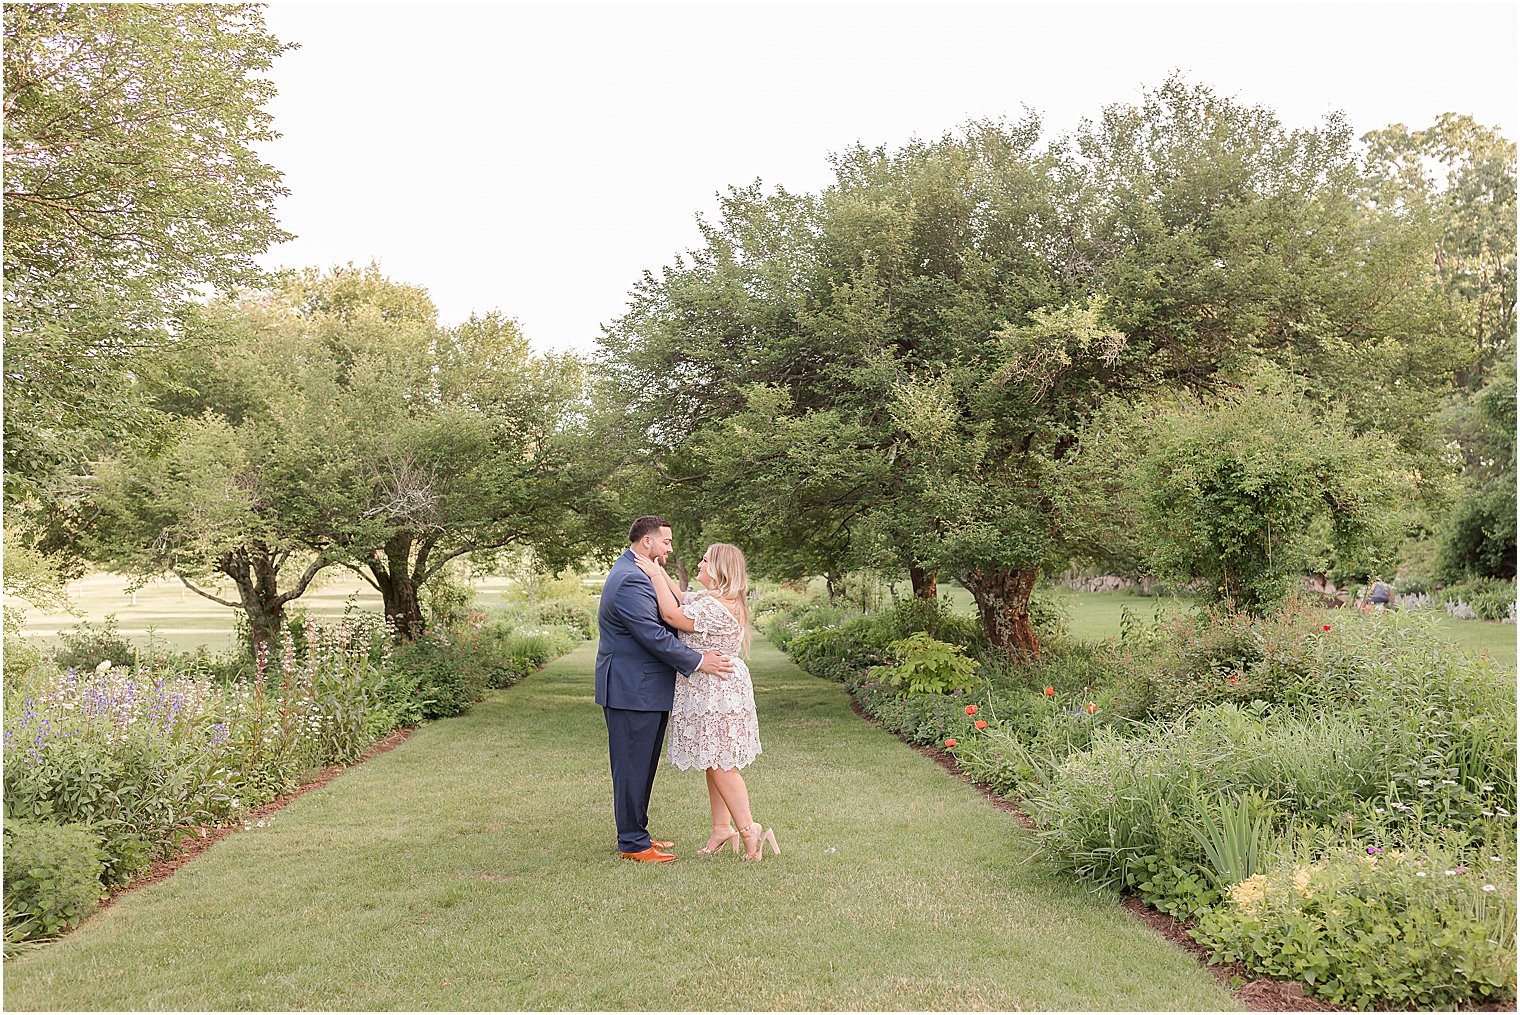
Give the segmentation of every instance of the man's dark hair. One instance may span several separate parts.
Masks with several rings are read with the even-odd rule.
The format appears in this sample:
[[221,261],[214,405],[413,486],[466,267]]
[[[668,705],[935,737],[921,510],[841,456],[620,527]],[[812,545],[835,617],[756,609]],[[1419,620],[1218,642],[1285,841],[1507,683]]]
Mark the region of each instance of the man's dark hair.
[[629,529],[629,545],[635,544],[646,535],[655,532],[659,529],[672,527],[667,520],[659,516],[647,515],[636,518]]

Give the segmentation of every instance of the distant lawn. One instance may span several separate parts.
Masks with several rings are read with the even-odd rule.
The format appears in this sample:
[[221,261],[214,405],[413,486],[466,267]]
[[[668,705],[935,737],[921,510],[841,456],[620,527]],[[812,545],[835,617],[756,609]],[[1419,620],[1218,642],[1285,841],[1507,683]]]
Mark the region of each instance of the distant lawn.
[[729,853],[710,859],[695,855],[709,824],[703,778],[662,766],[653,801],[653,829],[678,842],[675,865],[636,865],[615,856],[604,721],[592,700],[593,646],[586,645],[509,691],[495,692],[465,716],[427,725],[398,749],[374,758],[276,814],[269,826],[235,834],[160,883],[129,893],[73,934],[5,963],[4,1000],[7,1010],[1151,1010],[1235,1010],[1238,1004],[1195,959],[1128,915],[1112,895],[1092,892],[1041,866],[1035,835],[933,762],[853,714],[842,686],[807,676],[763,639],[753,657],[765,752],[748,773],[758,818],[775,826],[784,854],[750,866]]
[[[50,638],[86,619],[96,623],[114,613],[125,636],[145,645],[150,633],[160,641],[180,650],[204,645],[217,652],[234,644],[234,612],[186,590],[177,583],[157,582],[132,595],[126,592],[127,580],[119,575],[93,574],[71,586],[83,617],[28,611],[24,633],[29,637]],[[1042,588],[1037,594],[1062,605],[1073,637],[1093,641],[1119,636],[1121,612],[1126,609],[1147,621],[1158,610],[1178,611],[1194,608],[1194,599],[1183,596],[1147,596],[1125,592],[1079,592],[1058,588]],[[317,617],[340,617],[348,607],[378,613],[382,607],[378,594],[355,576],[335,569],[320,576],[318,585],[293,605]],[[1448,639],[1475,652],[1486,652],[1500,664],[1516,665],[1516,625],[1454,619],[1440,610],[1423,611]],[[509,579],[488,577],[476,583],[477,601],[483,607],[504,605],[511,587]],[[976,608],[968,591],[953,582],[940,583],[940,593],[958,609],[971,612]],[[912,593],[904,582],[897,589],[900,596]]]

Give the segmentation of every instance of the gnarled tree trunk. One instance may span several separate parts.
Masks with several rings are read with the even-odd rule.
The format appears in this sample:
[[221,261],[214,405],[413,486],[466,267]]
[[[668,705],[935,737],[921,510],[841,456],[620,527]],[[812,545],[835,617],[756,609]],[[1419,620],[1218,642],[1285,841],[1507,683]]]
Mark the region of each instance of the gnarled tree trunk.
[[920,599],[933,600],[937,598],[937,571],[914,566],[910,568],[910,578],[915,597]]
[[255,542],[225,554],[218,563],[217,569],[229,577],[238,590],[239,602],[229,601],[197,587],[183,575],[176,573],[185,587],[210,600],[244,612],[250,625],[251,647],[256,662],[272,660],[278,651],[281,632],[284,625],[286,604],[304,594],[316,574],[331,562],[319,556],[311,562],[293,587],[283,593],[279,591],[279,571],[289,556],[289,550],[273,550],[263,543]]
[[977,568],[965,573],[961,579],[977,604],[982,624],[992,646],[1016,655],[1023,655],[1038,661],[1040,657],[1040,646],[1030,618],[1029,602],[1038,574],[1038,568],[1019,569]]
[[411,556],[414,540],[412,532],[402,531],[392,536],[382,549],[376,550],[369,566],[375,587],[381,593],[385,617],[393,625],[397,641],[413,641],[423,630],[424,625],[419,596],[419,582],[415,581]]

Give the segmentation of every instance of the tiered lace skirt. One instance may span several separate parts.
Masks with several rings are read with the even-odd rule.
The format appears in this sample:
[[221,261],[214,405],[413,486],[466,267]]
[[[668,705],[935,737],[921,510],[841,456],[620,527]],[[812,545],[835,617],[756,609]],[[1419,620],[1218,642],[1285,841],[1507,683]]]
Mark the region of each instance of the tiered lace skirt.
[[674,702],[667,730],[667,752],[670,762],[680,770],[717,768],[722,769],[744,768],[762,752],[750,673],[743,660],[734,655],[735,672],[726,680],[702,671],[687,675],[677,674]]

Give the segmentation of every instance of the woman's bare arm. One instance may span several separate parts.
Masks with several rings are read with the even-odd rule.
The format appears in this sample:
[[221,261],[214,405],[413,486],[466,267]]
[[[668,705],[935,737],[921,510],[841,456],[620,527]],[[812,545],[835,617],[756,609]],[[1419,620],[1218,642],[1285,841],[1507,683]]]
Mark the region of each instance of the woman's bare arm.
[[656,564],[641,557],[636,557],[636,564],[650,577],[656,593],[661,618],[669,625],[679,631],[690,632],[695,630],[694,622],[681,609],[681,599],[678,587],[665,571]]

